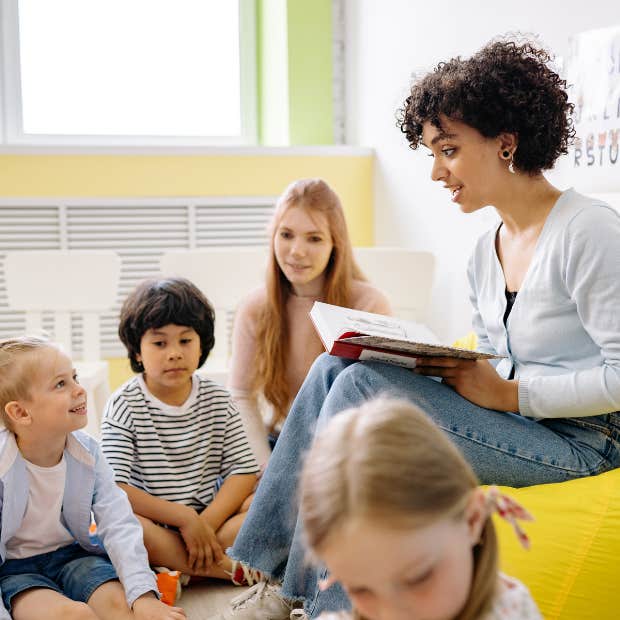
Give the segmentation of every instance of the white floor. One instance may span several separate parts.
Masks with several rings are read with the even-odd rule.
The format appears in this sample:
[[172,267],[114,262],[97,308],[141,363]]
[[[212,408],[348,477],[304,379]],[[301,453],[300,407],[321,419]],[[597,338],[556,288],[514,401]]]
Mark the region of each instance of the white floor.
[[178,605],[184,608],[187,615],[188,620],[214,620],[218,614],[226,609],[230,600],[245,591],[245,588],[230,585],[217,580],[197,584],[193,584],[183,589],[182,597],[178,600]]

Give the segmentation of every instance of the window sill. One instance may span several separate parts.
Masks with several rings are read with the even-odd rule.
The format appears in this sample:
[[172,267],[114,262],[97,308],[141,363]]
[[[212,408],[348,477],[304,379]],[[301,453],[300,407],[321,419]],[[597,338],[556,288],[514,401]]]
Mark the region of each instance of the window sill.
[[373,148],[344,145],[288,146],[173,146],[168,145],[154,146],[136,146],[103,145],[97,146],[67,145],[0,145],[0,155],[127,155],[176,156],[189,155],[212,156],[320,156],[324,157],[363,156],[371,156],[375,153]]

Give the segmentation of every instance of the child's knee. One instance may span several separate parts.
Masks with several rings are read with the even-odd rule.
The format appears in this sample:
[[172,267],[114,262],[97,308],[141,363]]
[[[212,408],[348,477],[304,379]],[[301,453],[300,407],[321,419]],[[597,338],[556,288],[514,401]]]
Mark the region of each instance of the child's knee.
[[149,547],[148,546],[153,540],[157,538],[157,531],[161,528],[151,520],[145,517],[135,514],[142,527],[143,533],[143,539],[145,546]]
[[68,600],[59,611],[58,618],[62,618],[64,620],[96,620],[97,616],[93,610],[85,603]]
[[125,591],[121,588],[115,588],[107,591],[105,599],[105,607],[109,612],[113,613],[113,617],[123,617],[130,612],[125,596]]
[[[119,618],[127,618],[130,614],[130,610],[126,600],[125,591],[119,580],[113,580],[101,584],[93,593],[88,601],[89,608],[100,614],[104,609],[106,617]],[[100,617],[96,615],[92,617]]]
[[[51,592],[44,589],[31,589],[18,594],[12,601],[12,618],[16,620],[26,620],[44,618],[63,620],[96,620],[97,616],[93,610],[85,603],[72,600],[63,596],[54,593],[52,598],[44,598],[42,599],[37,596],[38,592]],[[34,601],[31,593],[35,594]]]
[[254,493],[250,494],[243,503],[239,511],[239,513],[244,513],[248,511],[251,505],[253,499],[255,495]]
[[[139,520],[143,528],[143,541],[149,558],[154,558],[160,556],[160,554],[169,552],[171,544],[174,544],[171,539],[176,538],[181,539],[181,535],[173,530],[164,527],[146,518],[139,516]],[[187,553],[182,561],[187,562]]]

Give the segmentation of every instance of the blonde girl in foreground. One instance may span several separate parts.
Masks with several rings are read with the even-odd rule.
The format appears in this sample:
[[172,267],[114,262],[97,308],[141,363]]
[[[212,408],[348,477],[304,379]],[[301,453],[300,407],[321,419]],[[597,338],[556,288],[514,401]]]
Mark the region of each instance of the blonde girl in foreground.
[[[233,352],[228,386],[244,421],[249,440],[259,464],[264,464],[271,454],[267,438],[269,432],[273,443],[293,401],[313,362],[325,350],[307,315],[316,301],[384,314],[391,314],[388,299],[368,282],[355,262],[341,201],[333,189],[323,179],[309,178],[296,180],[286,188],[278,200],[270,225],[270,247],[265,284],[248,295],[237,312],[233,333]],[[272,410],[271,420],[264,424],[259,409],[259,397],[263,398]]]
[[[324,613],[320,619],[352,618],[368,620],[470,620],[541,619],[540,615],[527,589],[521,583],[498,572],[498,546],[491,514],[499,510],[511,521],[521,541],[527,546],[527,539],[515,519],[532,519],[523,509],[493,488],[487,491],[481,488],[473,471],[457,449],[429,418],[414,406],[405,401],[378,399],[334,417],[318,436],[307,457],[301,479],[301,512],[309,548],[314,556],[329,568],[329,578],[319,586],[325,590],[337,581],[344,587],[354,607],[353,615]],[[299,609],[291,617],[306,618]]]

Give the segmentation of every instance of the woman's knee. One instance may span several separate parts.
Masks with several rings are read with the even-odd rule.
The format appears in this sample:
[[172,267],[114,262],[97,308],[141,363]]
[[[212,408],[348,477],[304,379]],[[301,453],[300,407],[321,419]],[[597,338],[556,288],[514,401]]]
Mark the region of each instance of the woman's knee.
[[365,364],[353,363],[342,369],[333,382],[322,405],[317,429],[321,429],[332,416],[348,408],[359,405],[374,394],[371,372]]
[[428,377],[419,377],[413,374],[410,369],[379,362],[352,363],[341,371],[331,387],[323,406],[322,417],[327,418],[347,408],[357,406],[373,398],[381,396],[388,396],[416,401],[412,396],[416,391],[416,379],[428,380]]
[[313,363],[308,373],[308,376],[338,375],[343,369],[352,364],[352,361],[336,356],[334,356],[324,352],[317,357]]
[[362,363],[358,362],[349,365],[341,371],[332,386],[331,392],[338,394],[351,401],[350,405],[354,405],[368,398],[393,388],[394,382],[390,376],[390,368],[387,364],[367,362]]

